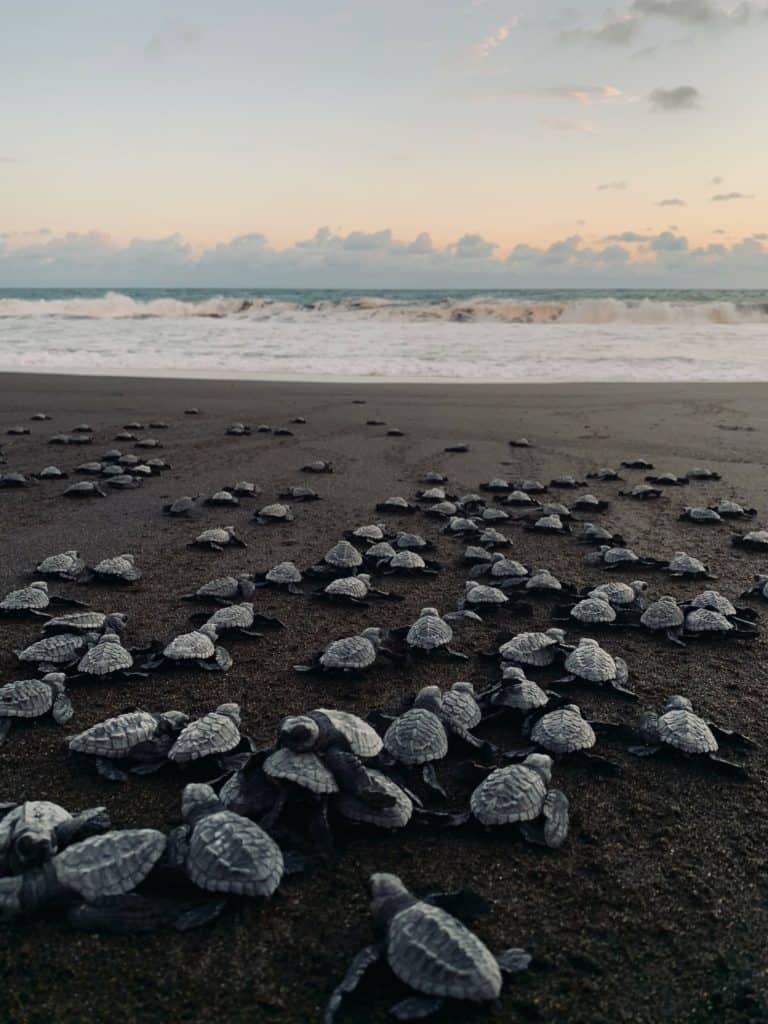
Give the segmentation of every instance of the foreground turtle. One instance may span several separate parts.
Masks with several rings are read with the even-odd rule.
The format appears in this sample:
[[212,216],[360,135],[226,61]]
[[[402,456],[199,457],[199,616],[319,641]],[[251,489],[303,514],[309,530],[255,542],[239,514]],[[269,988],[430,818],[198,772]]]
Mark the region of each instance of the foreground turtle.
[[55,856],[41,869],[32,868],[22,874],[0,879],[0,917],[9,920],[22,916],[30,916],[48,903],[84,899],[90,903],[102,897],[127,893],[144,881],[164,852],[167,838],[155,829],[127,829],[89,837],[71,845]]
[[264,506],[255,513],[254,512],[253,520],[261,525],[282,522],[292,522],[294,519],[294,514],[290,507],[282,503],[274,503]]
[[109,817],[104,807],[95,807],[73,815],[64,808],[48,801],[26,801],[18,804],[0,804],[0,875],[20,873],[31,867],[38,867],[72,843],[110,829]]
[[185,824],[173,832],[169,839],[169,865],[183,867],[193,884],[207,891],[246,896],[269,897],[276,891],[284,874],[284,860],[279,846],[259,825],[225,808],[209,785],[189,783],[182,793],[182,813]]
[[237,603],[243,600],[249,600],[253,597],[255,590],[254,578],[249,574],[238,574],[238,576],[227,576],[214,578],[202,585],[193,592],[182,595],[182,600],[190,601],[213,602],[224,605]]
[[552,710],[545,708],[532,714],[523,726],[523,733],[530,738],[530,745],[512,749],[504,755],[511,758],[527,757],[530,753],[543,752],[558,757],[566,755],[579,757],[591,768],[597,771],[615,774],[618,770],[617,766],[603,757],[590,752],[596,743],[596,734],[592,724],[584,718],[580,708],[574,704],[567,704]]
[[526,632],[518,634],[499,646],[498,653],[503,662],[508,662],[535,667],[546,667],[552,665],[562,653],[565,636],[565,632],[558,628],[552,628],[544,632]]
[[431,791],[444,797],[445,792],[439,783],[434,768],[435,763],[443,759],[448,754],[448,735],[444,718],[441,694],[438,687],[425,687],[416,696],[413,707],[391,720],[384,734],[383,741],[385,750],[395,763],[407,769],[418,769],[422,780]]
[[94,638],[89,634],[59,634],[45,637],[20,651],[16,652],[19,661],[26,664],[35,664],[40,672],[49,672],[69,668],[78,662]]
[[697,577],[702,577],[712,579],[717,579],[709,571],[708,567],[704,563],[682,551],[677,551],[670,560],[667,567],[667,571],[672,575],[678,576]]
[[374,664],[380,652],[389,653],[383,648],[384,634],[379,627],[369,627],[357,635],[346,637],[330,642],[313,661],[305,665],[295,665],[294,670],[302,672],[323,671],[321,672],[358,673],[364,671]]
[[232,657],[225,649],[216,643],[218,639],[218,629],[208,622],[196,630],[176,636],[169,643],[152,653],[143,666],[147,670],[195,666],[210,671],[227,671],[232,665]]
[[744,639],[753,640],[757,635],[757,626],[752,622],[743,620],[735,616],[728,616],[714,609],[707,607],[689,609],[685,615],[684,636],[690,638],[712,640]]
[[168,753],[168,760],[178,764],[186,764],[209,757],[225,754],[235,749],[241,743],[240,722],[240,706],[235,703],[226,703],[219,706],[216,710],[186,724]]
[[641,614],[639,621],[642,626],[652,632],[663,632],[672,642],[683,646],[681,636],[686,616],[674,597],[665,595],[649,605]]
[[589,564],[601,565],[610,570],[617,570],[629,568],[646,567],[657,568],[668,567],[668,562],[648,556],[640,556],[632,549],[620,546],[611,546],[607,544],[601,544],[597,551],[586,556],[585,561]]
[[735,546],[764,551],[768,548],[768,530],[751,531],[743,535],[735,534],[731,536],[732,544]]
[[308,573],[318,576],[347,576],[355,574],[363,564],[363,557],[356,547],[347,540],[341,540],[326,552],[321,563],[312,566]]
[[136,563],[135,556],[130,553],[126,553],[104,559],[97,563],[91,571],[92,577],[97,579],[101,582],[114,583],[120,584],[125,583],[129,584],[136,582],[142,578],[142,574]]
[[258,574],[254,577],[256,587],[272,587],[284,589],[293,594],[301,594],[300,585],[303,581],[302,573],[293,562],[286,561],[277,564],[264,573]]
[[74,713],[71,702],[65,688],[66,675],[59,672],[49,672],[40,679],[29,679],[12,682],[0,686],[0,744],[6,738],[15,719],[30,719],[42,717],[49,713],[57,724],[64,725],[71,719]]
[[24,615],[28,614],[48,618],[45,611],[51,604],[83,606],[82,602],[67,598],[49,595],[46,581],[34,581],[28,586],[8,593],[0,602],[0,614],[14,616]]
[[629,751],[637,756],[646,757],[656,755],[663,750],[672,751],[694,758],[705,759],[716,767],[730,774],[746,775],[746,769],[741,765],[722,758],[719,754],[718,738],[721,742],[732,742],[742,746],[755,746],[752,742],[739,734],[731,732],[705,720],[694,713],[691,700],[679,695],[674,695],[668,699],[660,716],[653,712],[645,712],[641,717],[639,728],[642,744],[630,747]]
[[71,753],[79,756],[100,775],[110,781],[123,781],[128,777],[127,772],[135,774],[149,774],[156,771],[166,763],[168,753],[188,721],[187,714],[173,710],[158,714],[137,710],[120,715],[95,724],[81,733],[70,738],[67,745]]
[[467,660],[467,655],[454,650],[449,646],[453,638],[453,630],[450,624],[441,616],[436,608],[430,607],[424,607],[421,611],[416,621],[408,628],[395,631],[393,635],[404,636],[405,645],[408,652],[432,655],[438,651],[443,651],[452,657]]
[[344,978],[332,994],[325,1011],[324,1024],[332,1024],[342,1004],[344,996],[354,991],[368,968],[383,957],[396,976],[418,994],[395,1005],[390,1012],[400,1020],[421,1019],[439,1010],[447,998],[476,1003],[490,1003],[499,998],[503,982],[502,973],[515,973],[526,969],[531,961],[530,955],[522,949],[509,949],[496,958],[467,926],[439,906],[440,897],[422,900],[411,894],[396,875],[376,873],[370,879],[371,909],[376,926],[383,934],[383,942],[363,948],[354,958]]
[[99,496],[100,497],[107,498],[107,494],[95,481],[79,481],[72,484],[62,492],[64,496],[75,498],[83,498]]
[[244,548],[248,545],[237,536],[234,526],[230,526],[211,528],[204,531],[200,534],[191,542],[186,546],[191,547],[206,547],[214,551],[219,552],[228,546],[235,546]]
[[392,599],[401,599],[400,596],[374,587],[369,574],[357,574],[359,575],[341,577],[330,582],[326,587],[314,592],[313,596],[329,600],[365,606],[367,597],[374,596]]
[[701,525],[711,525],[723,522],[720,514],[715,510],[708,507],[698,506],[685,506],[678,518],[683,521],[687,521]]
[[563,683],[579,682],[607,687],[620,696],[633,700],[637,698],[637,694],[626,687],[629,671],[625,661],[621,658],[612,656],[600,646],[596,640],[589,638],[582,638],[576,648],[569,653],[563,662],[567,675],[556,682]]
[[163,504],[162,509],[163,513],[172,517],[186,517],[197,511],[197,499],[186,494],[170,503]]
[[723,499],[716,505],[711,507],[723,518],[737,518],[750,519],[757,516],[757,510],[753,508],[745,508],[733,501],[728,499]]
[[76,580],[84,571],[87,565],[76,550],[69,550],[43,559],[35,568],[35,572],[42,576],[56,577],[66,580]]

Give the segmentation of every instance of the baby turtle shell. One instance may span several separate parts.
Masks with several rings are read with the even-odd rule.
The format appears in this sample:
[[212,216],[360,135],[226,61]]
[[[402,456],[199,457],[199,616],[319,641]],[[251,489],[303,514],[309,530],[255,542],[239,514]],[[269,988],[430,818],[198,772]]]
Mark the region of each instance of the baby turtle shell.
[[163,833],[153,829],[132,829],[106,833],[88,838],[69,847],[54,858],[52,862],[57,880],[62,886],[79,894],[87,900],[94,900],[101,896],[125,893],[133,889],[143,881],[160,858],[166,846],[166,838]]
[[131,583],[140,580],[142,576],[141,572],[135,563],[135,555],[128,553],[105,559],[96,564],[93,569],[93,573],[101,579],[111,582],[122,582]]
[[95,645],[88,650],[78,664],[77,669],[81,674],[102,678],[130,670],[133,665],[133,658],[129,651],[123,647],[118,636],[114,634],[105,634]]
[[677,707],[673,706],[658,718],[657,727],[658,737],[661,742],[680,750],[688,754],[715,753],[718,749],[718,744],[708,724],[692,711],[690,707]]
[[[198,785],[184,789],[183,805],[192,821],[185,864],[187,873],[194,884],[207,891],[230,893],[239,895],[269,897],[276,891],[283,877],[284,867],[282,852],[275,842],[259,825],[240,815],[222,808],[210,786]],[[195,815],[195,802],[205,805],[206,800],[212,809]]]
[[336,709],[319,709],[309,714],[323,715],[344,738],[353,754],[363,758],[375,757],[380,753],[383,747],[382,741],[378,734],[367,722],[352,713]]
[[693,608],[707,608],[715,611],[725,616],[730,616],[737,615],[737,610],[730,600],[715,590],[707,590],[694,597],[689,604]]
[[620,495],[629,497],[640,500],[656,499],[661,497],[662,492],[658,487],[653,487],[649,484],[637,484],[629,492],[619,491]]
[[363,602],[369,593],[371,588],[370,576],[364,574],[356,576],[349,576],[334,580],[323,589],[323,594],[333,598],[344,599],[355,602]]
[[396,552],[394,548],[390,543],[385,541],[373,544],[365,551],[365,558],[369,560],[386,560],[394,558]]
[[44,480],[49,479],[61,479],[66,478],[68,474],[64,472],[55,466],[47,466],[34,476],[38,479]]
[[245,543],[237,537],[234,526],[227,526],[207,529],[197,536],[190,546],[199,546],[208,547],[215,551],[220,551],[225,547],[230,545],[242,547],[246,547]]
[[611,581],[594,588],[587,593],[588,598],[599,598],[606,601],[616,608],[626,608],[635,604],[640,596],[647,590],[647,584],[643,581],[634,581],[628,584],[620,581]]
[[240,504],[238,498],[232,493],[226,490],[222,490],[214,493],[204,501],[206,505],[217,505],[237,507]]
[[668,570],[672,575],[709,576],[708,570],[704,563],[682,551],[677,551],[669,562]]
[[366,633],[333,641],[328,645],[320,656],[319,661],[322,668],[328,670],[363,670],[374,664],[377,656],[378,646],[374,641],[375,637],[369,630]]
[[207,582],[192,593],[184,596],[185,600],[217,601],[226,602],[234,601],[243,596],[249,596],[253,591],[253,585],[252,578],[244,574],[238,577],[231,576],[217,577]]
[[532,754],[523,763],[496,769],[475,789],[470,798],[470,809],[480,823],[489,826],[498,826],[530,822],[545,815],[544,840],[549,847],[558,848],[567,837],[568,825],[568,800],[560,791],[547,789],[551,776],[552,760],[548,755]]
[[651,630],[665,630],[676,629],[682,626],[684,621],[684,614],[674,597],[666,595],[649,605],[643,612],[640,619],[642,625]]
[[477,701],[473,685],[466,681],[458,681],[447,691],[442,694],[442,711],[445,718],[448,722],[459,726],[461,730],[470,730],[479,724],[482,718],[482,713]]
[[270,583],[282,586],[291,586],[302,582],[302,574],[293,562],[282,562],[272,567],[265,575],[265,580]]
[[499,607],[507,603],[509,599],[503,591],[495,587],[479,584],[470,580],[465,585],[464,603],[470,607],[489,608]]
[[762,550],[768,548],[768,530],[759,530],[755,531],[751,531],[744,535],[732,535],[732,543],[737,546],[740,546]]
[[345,819],[390,830],[403,828],[409,823],[413,812],[413,803],[404,790],[384,774],[374,769],[367,769],[374,786],[387,797],[391,798],[391,802],[384,806],[374,806],[351,793],[341,792],[334,797],[333,806]]
[[226,753],[237,747],[241,740],[240,727],[240,709],[238,704],[223,704],[214,711],[186,725],[168,754],[169,760],[179,763],[189,763],[209,756]]
[[341,540],[325,554],[323,561],[328,565],[336,569],[349,570],[353,570],[362,565],[363,561],[362,555],[349,541]]
[[545,632],[525,632],[517,635],[499,647],[499,654],[504,661],[510,661],[536,667],[545,667],[554,663],[558,655],[559,645],[563,643],[565,635],[562,630],[553,628]]
[[215,652],[215,645],[214,641],[216,634],[215,626],[207,630],[205,626],[199,630],[193,631],[177,636],[167,644],[163,650],[163,657],[174,661],[197,660],[201,659],[206,660],[213,657]]
[[395,719],[386,730],[383,740],[385,749],[397,761],[407,766],[423,765],[444,758],[448,751],[448,737],[444,726],[440,719],[431,710],[416,707],[409,710]]
[[590,597],[580,601],[570,609],[570,617],[581,624],[593,625],[614,623],[617,618],[616,612],[610,603],[600,597]]
[[263,769],[268,777],[292,783],[319,795],[329,794],[338,792],[338,786],[333,776],[316,754],[310,751],[299,752],[282,747],[274,751],[264,762]]
[[288,522],[293,521],[294,517],[293,513],[287,505],[280,503],[273,503],[263,507],[255,514],[254,519],[261,524],[272,522]]
[[81,498],[82,497],[94,497],[94,496],[107,497],[106,492],[101,489],[98,484],[92,481],[79,481],[69,486],[63,493],[65,496]]
[[195,507],[195,499],[190,496],[183,496],[170,503],[163,505],[163,512],[167,515],[175,517],[187,516]]
[[549,592],[558,592],[562,590],[563,586],[559,579],[548,570],[536,570],[524,584],[526,591]]
[[283,499],[302,502],[320,500],[320,495],[312,488],[304,486],[291,486],[284,491],[280,492],[279,497]]
[[312,462],[308,463],[301,467],[302,472],[315,473],[330,473],[334,471],[331,463],[324,460],[317,460]]
[[588,749],[595,745],[596,737],[591,725],[582,717],[580,709],[575,705],[566,706],[543,715],[534,725],[531,731],[531,739],[546,751],[555,754],[566,754]]
[[567,671],[577,678],[596,683],[608,682],[616,679],[619,671],[615,659],[593,639],[582,638],[577,647],[565,658],[564,666]]
[[451,627],[439,614],[436,608],[423,608],[419,617],[406,633],[406,642],[409,647],[429,652],[448,646],[453,638],[453,631]]
[[506,558],[499,554],[495,554],[490,570],[490,575],[495,578],[504,579],[522,579],[528,577],[529,573],[528,569],[518,561]]
[[68,744],[70,751],[93,756],[117,759],[126,757],[133,748],[152,739],[158,730],[159,722],[156,716],[144,711],[134,711],[98,723],[81,733],[70,738]]
[[707,507],[696,507],[686,506],[678,518],[700,524],[713,524],[723,522],[718,512]]
[[24,588],[8,593],[0,603],[0,611],[7,613],[16,613],[25,611],[38,612],[47,608],[50,603],[47,583],[43,581],[37,581]]
[[61,633],[98,633],[111,632],[118,633],[125,627],[128,617],[121,613],[106,614],[101,612],[86,610],[48,619],[42,628],[46,634]]
[[503,671],[500,689],[492,695],[491,702],[494,707],[501,707],[526,714],[548,704],[549,696],[538,684],[526,678],[522,670],[513,666],[506,666]]
[[54,721],[58,724],[64,724],[71,719],[73,712],[72,706],[64,686],[65,678],[64,673],[48,673],[41,679],[18,680],[0,686],[0,743],[10,729],[10,720],[17,718],[30,719],[40,717],[51,711]]
[[710,608],[698,608],[685,615],[685,628],[686,634],[700,634],[721,635],[735,631],[734,625],[722,614]]
[[86,639],[81,635],[64,634],[46,637],[32,644],[17,654],[20,662],[57,665],[67,665],[72,663],[81,656],[87,645]]

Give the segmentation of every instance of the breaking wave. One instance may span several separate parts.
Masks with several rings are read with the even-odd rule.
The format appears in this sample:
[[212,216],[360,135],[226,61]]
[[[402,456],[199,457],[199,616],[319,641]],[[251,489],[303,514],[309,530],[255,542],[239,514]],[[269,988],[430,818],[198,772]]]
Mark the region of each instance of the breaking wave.
[[347,295],[342,297],[284,298],[279,296],[213,295],[191,298],[169,296],[138,298],[115,290],[102,295],[40,298],[0,297],[0,319],[58,318],[107,320],[204,318],[294,322],[328,319],[418,322],[541,324],[651,324],[735,324],[768,322],[768,304],[748,301],[596,297],[560,299],[493,296],[420,298]]

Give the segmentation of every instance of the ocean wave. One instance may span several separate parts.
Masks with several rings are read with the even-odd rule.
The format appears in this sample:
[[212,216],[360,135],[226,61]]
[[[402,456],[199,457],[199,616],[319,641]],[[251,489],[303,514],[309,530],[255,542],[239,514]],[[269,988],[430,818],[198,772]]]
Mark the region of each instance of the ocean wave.
[[480,295],[470,298],[443,298],[432,301],[399,299],[363,295],[303,302],[261,296],[239,297],[220,295],[197,299],[165,297],[140,299],[112,290],[102,296],[34,299],[20,298],[0,298],[0,319],[23,319],[50,318],[112,320],[149,319],[177,320],[191,318],[270,320],[289,322],[325,319],[468,323],[487,322],[518,324],[649,324],[731,324],[768,322],[768,306],[746,302],[600,298],[593,297],[564,300],[543,300]]

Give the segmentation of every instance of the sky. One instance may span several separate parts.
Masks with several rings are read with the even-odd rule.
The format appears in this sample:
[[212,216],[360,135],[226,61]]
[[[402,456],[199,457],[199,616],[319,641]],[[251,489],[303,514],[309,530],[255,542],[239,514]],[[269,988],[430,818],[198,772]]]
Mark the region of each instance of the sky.
[[768,147],[766,143],[768,0],[626,0],[610,7],[600,0],[386,0],[258,0],[101,2],[30,0],[0,7],[0,287],[104,285],[450,287],[584,286],[759,287],[768,284]]

